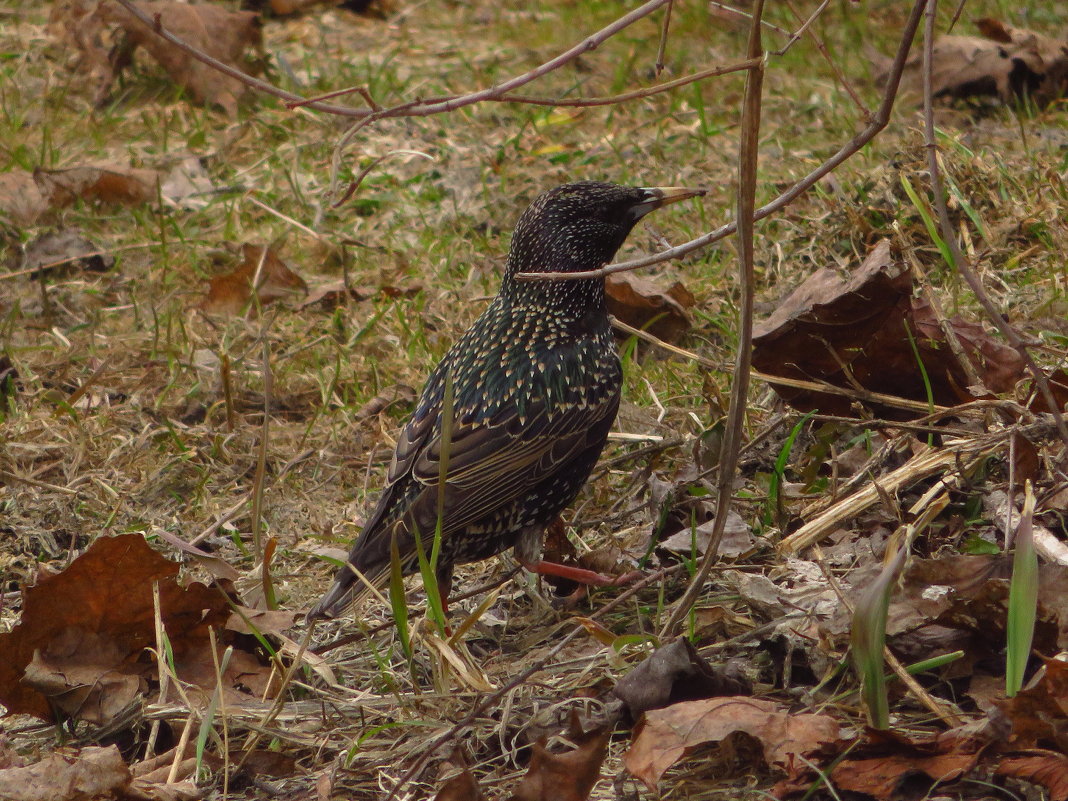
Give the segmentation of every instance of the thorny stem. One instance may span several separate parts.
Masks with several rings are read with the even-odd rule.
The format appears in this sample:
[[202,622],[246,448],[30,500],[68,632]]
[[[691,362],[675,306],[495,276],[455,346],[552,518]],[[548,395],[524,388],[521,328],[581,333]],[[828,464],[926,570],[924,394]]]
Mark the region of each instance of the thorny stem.
[[[896,98],[903,70],[927,0],[916,0],[902,33],[898,49],[890,69],[882,100],[873,118],[868,125],[822,164],[773,200],[755,211],[754,221],[761,220],[784,208],[861,149],[886,127]],[[737,223],[732,221],[706,234],[682,244],[648,256],[604,266],[596,270],[570,273],[521,273],[516,276],[522,280],[574,280],[603,277],[611,274],[648,266],[680,258],[737,232]]]
[[[923,101],[925,140],[932,196],[942,236],[947,244],[955,267],[963,277],[991,320],[1006,340],[1018,353],[1033,376],[1040,393],[1052,413],[1059,436],[1068,446],[1068,426],[1051,391],[1045,374],[1032,358],[1026,346],[1013,327],[1007,322],[990,297],[970,262],[963,254],[949,217],[938,159],[933,108],[932,71],[934,28],[938,0],[930,0],[926,13],[923,52]],[[1068,459],[1068,449],[1063,457]]]

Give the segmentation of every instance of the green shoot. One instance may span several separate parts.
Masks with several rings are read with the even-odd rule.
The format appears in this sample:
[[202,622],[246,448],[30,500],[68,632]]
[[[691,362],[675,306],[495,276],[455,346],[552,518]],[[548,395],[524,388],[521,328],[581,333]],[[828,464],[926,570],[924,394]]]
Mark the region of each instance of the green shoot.
[[1033,539],[1033,519],[1035,499],[1031,482],[1027,481],[1025,485],[1025,499],[1015,537],[1012,579],[1010,585],[1007,631],[1006,668],[1006,697],[1014,697],[1022,688],[1033,638],[1038,596],[1038,562]]

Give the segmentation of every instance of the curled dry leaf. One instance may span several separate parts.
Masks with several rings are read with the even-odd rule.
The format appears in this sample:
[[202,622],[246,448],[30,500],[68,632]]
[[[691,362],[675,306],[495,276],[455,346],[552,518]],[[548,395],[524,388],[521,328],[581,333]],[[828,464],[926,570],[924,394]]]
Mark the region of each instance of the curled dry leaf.
[[1048,790],[1048,801],[1068,801],[1068,755],[1061,752],[1042,749],[1032,749],[1023,752],[1006,755],[1000,759],[995,772],[998,776],[1011,777],[1043,786]]
[[112,165],[79,165],[57,170],[36,169],[33,173],[18,170],[0,174],[0,220],[7,218],[11,223],[21,226],[31,226],[48,210],[69,205],[76,199],[91,200],[112,204],[132,204],[150,201],[155,197],[158,174],[152,170]]
[[131,781],[130,771],[115,744],[107,747],[86,747],[72,757],[66,754],[53,754],[31,765],[0,770],[0,797],[6,801],[81,801],[88,799],[122,797]]
[[41,215],[49,209],[50,203],[38,186],[32,174],[19,170],[0,174],[0,221],[5,221],[13,226],[20,227],[33,225]]
[[404,384],[394,384],[384,390],[361,406],[354,414],[354,420],[362,422],[378,415],[395,405],[407,406],[413,403],[417,396],[416,390],[411,386]]
[[680,637],[668,645],[660,648],[640,663],[617,683],[612,693],[626,704],[634,720],[649,710],[664,707],[672,703],[722,695],[735,695],[748,689],[740,682],[719,672],[702,657],[687,639]]
[[260,305],[264,305],[279,299],[305,293],[308,287],[303,279],[278,258],[272,249],[260,245],[244,244],[242,248],[243,261],[241,265],[232,272],[209,280],[209,290],[200,304],[201,309],[209,314],[237,315],[247,310],[254,310],[251,306],[254,282],[256,297]]
[[[1004,103],[1009,103],[1028,95],[1043,105],[1062,97],[1068,89],[1068,39],[1057,39],[1026,29],[1012,26],[991,18],[982,18],[976,24],[982,36],[944,35],[935,40],[932,56],[932,89],[935,97],[952,98],[992,97]],[[922,93],[923,67],[922,54],[914,54],[907,63],[902,78],[902,90],[918,95]],[[887,74],[885,70],[879,79],[884,83]]]
[[34,171],[34,179],[53,207],[66,206],[78,199],[100,201],[105,203],[128,205],[148,202],[155,198],[160,175],[153,170],[111,165],[81,165],[55,170],[46,170],[39,168]]
[[215,628],[220,646],[236,645],[222,686],[228,703],[236,705],[254,698],[270,697],[276,690],[269,667],[262,665],[257,655],[242,649],[236,638],[224,629],[231,607],[221,592],[196,582],[182,588],[176,581],[179,567],[150,548],[140,534],[100,538],[62,573],[41,576],[36,584],[24,590],[22,621],[9,633],[0,634],[0,701],[11,714],[32,714],[44,720],[53,720],[56,712],[104,725],[146,691],[156,692],[157,666],[143,655],[156,643],[152,588],[156,582],[159,586],[162,621],[170,643],[178,677],[191,685],[189,694],[205,701],[217,686],[208,628]]
[[115,265],[115,258],[102,250],[76,230],[70,229],[62,229],[41,235],[28,243],[25,247],[21,269],[32,271],[29,277],[36,277],[41,272],[47,273],[60,268],[72,265],[92,272],[105,272]]
[[994,702],[1012,723],[1012,732],[1008,744],[1013,748],[1026,749],[1053,744],[1068,754],[1068,663],[1058,659],[1047,659],[1042,670],[1016,697]]
[[[847,281],[828,268],[816,272],[779,305],[773,314],[754,328],[753,364],[758,370],[773,375],[812,381],[822,380],[845,389],[860,389],[924,402],[928,401],[928,382],[934,404],[950,406],[973,399],[967,390],[969,379],[927,303],[913,300],[911,275],[892,259],[889,242],[882,239]],[[994,339],[977,323],[955,319],[948,321],[984,385],[993,392],[1008,392],[1025,374],[1019,353]],[[855,415],[850,397],[774,385],[775,391],[795,409],[841,415]],[[899,419],[905,412],[873,403],[880,415]]]
[[485,801],[485,797],[469,768],[465,755],[458,749],[443,766],[443,770],[453,774],[442,785],[433,801]]
[[[120,5],[110,0],[65,0],[54,5],[49,22],[50,30],[79,52],[92,78],[98,82],[95,100],[99,104],[106,98],[117,75],[132,59],[132,51],[141,45],[164,68],[175,83],[186,90],[197,102],[218,104],[232,116],[236,115],[237,103],[245,87],[241,82],[195,59],[162,38]],[[141,2],[137,7],[150,17],[158,19],[163,27],[186,42],[229,66],[240,69],[247,49],[262,44],[259,17],[255,12],[233,12],[216,5],[172,2]],[[116,28],[124,38],[118,45],[113,58],[107,37]]]
[[827,715],[790,712],[773,701],[735,696],[679,703],[666,708],[648,712],[624,759],[627,769],[654,792],[665,771],[689,753],[702,746],[719,743],[737,732],[745,733],[760,743],[767,763],[789,772],[802,766],[799,756],[809,757],[826,748],[838,746],[840,738],[839,722]]
[[510,801],[585,801],[600,777],[600,767],[606,755],[612,727],[599,727],[587,732],[583,732],[576,710],[572,711],[566,738],[575,748],[564,752],[550,751],[544,739],[532,745],[532,755],[528,771]]
[[841,790],[864,794],[880,801],[896,801],[901,798],[904,783],[924,788],[917,793],[917,798],[941,784],[961,777],[975,767],[989,740],[981,721],[980,727],[966,726],[928,738],[914,739],[893,732],[869,730],[865,742],[836,764],[830,774],[834,785]]
[[665,341],[677,343],[692,326],[689,310],[695,303],[693,295],[678,281],[665,290],[651,280],[629,272],[610,275],[605,280],[606,301],[609,313],[632,327],[642,329]]
[[417,283],[401,286],[385,284],[378,287],[360,286],[346,286],[345,281],[341,279],[314,286],[309,289],[308,296],[300,305],[301,309],[312,306],[320,306],[327,309],[339,306],[347,299],[365,301],[380,296],[388,298],[411,297],[423,291],[423,286]]

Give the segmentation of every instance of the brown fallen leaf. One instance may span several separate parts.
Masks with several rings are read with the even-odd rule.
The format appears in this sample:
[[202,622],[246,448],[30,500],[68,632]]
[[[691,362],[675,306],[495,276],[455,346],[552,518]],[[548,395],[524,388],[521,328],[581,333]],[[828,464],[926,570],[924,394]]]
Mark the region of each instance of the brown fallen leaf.
[[1068,754],[1068,663],[1056,658],[1045,660],[1042,670],[1015,697],[994,702],[1012,723],[1012,732],[1009,738],[1009,746],[1015,749],[1028,749],[1047,746],[1052,744]]
[[677,343],[692,326],[689,310],[695,303],[695,297],[678,281],[665,290],[651,280],[629,272],[609,275],[605,281],[606,302],[609,313],[632,327],[642,329],[665,341]]
[[395,405],[406,406],[414,402],[417,396],[416,390],[412,387],[404,384],[395,384],[387,388],[365,403],[355,412],[354,417],[355,421],[365,421],[380,414]]
[[434,797],[434,801],[485,801],[485,796],[479,787],[476,779],[470,771],[466,756],[458,748],[442,766],[443,773],[449,773],[453,774],[442,784],[441,788]]
[[423,286],[417,283],[401,286],[385,284],[378,287],[358,286],[347,286],[342,278],[327,283],[310,287],[307,298],[299,305],[300,309],[312,306],[321,306],[328,309],[338,307],[346,298],[358,301],[370,300],[380,295],[388,298],[411,297],[423,291]]
[[[1060,411],[1068,410],[1068,370],[1062,368],[1053,372],[1046,377],[1055,403]],[[1031,410],[1040,413],[1048,413],[1052,411],[1041,392],[1036,391],[1034,399],[1029,406]]]
[[1032,750],[1004,755],[997,764],[995,775],[1014,778],[1044,786],[1049,792],[1048,801],[1068,801],[1068,756],[1060,752],[1041,749]]
[[31,173],[19,170],[0,174],[0,221],[6,221],[14,227],[32,226],[50,207],[49,200],[41,191]]
[[[762,372],[789,378],[826,382],[847,389],[857,388],[926,403],[929,385],[933,403],[950,406],[972,399],[967,390],[970,381],[925,301],[912,301],[912,275],[893,259],[888,241],[882,239],[847,281],[828,268],[816,272],[779,305],[770,317],[754,327],[753,365]],[[986,388],[994,392],[1008,392],[1024,374],[1022,359],[1014,350],[996,341],[978,324],[957,319],[948,321]],[[774,385],[776,393],[798,410],[856,416],[849,397]],[[907,412],[873,403],[880,415],[897,419],[911,415]]]
[[576,747],[564,753],[549,751],[545,739],[532,745],[532,755],[528,771],[509,801],[585,801],[600,777],[600,767],[606,755],[612,727],[596,728],[588,732],[583,732],[576,710],[572,710],[566,738]]
[[30,277],[37,277],[41,272],[48,273],[63,267],[72,266],[94,272],[105,272],[115,265],[115,257],[102,250],[76,230],[70,229],[62,229],[46,233],[32,240],[25,246],[21,269],[29,272]]
[[890,732],[869,730],[864,744],[852,751],[834,766],[831,775],[834,785],[841,790],[865,794],[879,801],[897,801],[902,798],[901,790],[906,781],[911,782],[927,781],[927,789],[932,790],[940,784],[957,779],[974,768],[989,740],[982,736],[978,736],[967,726],[934,737],[910,740],[907,736]]
[[44,720],[54,720],[57,712],[104,725],[145,691],[156,692],[156,666],[144,657],[146,649],[156,647],[152,586],[159,585],[161,614],[179,679],[191,684],[186,693],[205,703],[217,686],[208,628],[215,628],[220,648],[235,645],[222,685],[227,702],[232,704],[272,696],[277,689],[269,669],[255,654],[243,649],[236,635],[224,629],[231,607],[221,592],[196,582],[183,587],[176,582],[179,566],[152,550],[140,534],[99,538],[63,572],[40,576],[34,585],[24,590],[22,619],[11,632],[0,635],[0,701],[10,714],[32,714]]
[[104,203],[126,205],[150,202],[156,197],[159,174],[153,170],[107,164],[97,165],[89,164],[54,170],[35,169],[34,178],[42,193],[54,208],[66,206],[78,199],[96,200]]
[[262,305],[308,291],[303,279],[278,258],[272,249],[257,245],[243,244],[242,249],[243,263],[231,273],[209,279],[209,289],[199,305],[201,309],[209,314],[235,315],[254,310],[251,304],[254,281],[258,303]]
[[690,752],[704,745],[719,743],[737,731],[747,734],[762,744],[765,762],[790,772],[803,766],[798,756],[810,757],[823,749],[839,744],[840,724],[828,715],[790,712],[776,702],[755,698],[734,696],[686,702],[647,712],[630,748],[623,757],[628,771],[655,793],[663,773]]
[[[238,100],[246,88],[243,83],[193,58],[164,39],[113,0],[64,0],[54,5],[49,22],[49,29],[81,55],[84,68],[98,84],[94,99],[97,105],[105,101],[118,74],[132,62],[133,51],[140,45],[164,68],[173,81],[199,103],[220,105],[231,117],[236,116]],[[248,48],[260,48],[262,41],[259,14],[247,11],[233,12],[216,5],[160,1],[138,3],[138,8],[151,18],[157,19],[162,27],[195,47],[229,66],[241,70]],[[117,28],[124,38],[112,49],[108,44],[109,32]]]
[[112,745],[107,747],[87,747],[73,754],[54,753],[31,765],[0,770],[0,799],[7,801],[74,801],[121,796],[131,781],[131,774],[117,747]]
[[645,712],[674,703],[719,695],[736,695],[749,689],[738,681],[721,674],[701,656],[686,638],[680,637],[668,645],[659,648],[618,681],[611,693],[626,704],[632,718],[637,719]]
[[[931,73],[934,97],[956,98],[993,97],[1004,103],[1009,103],[1028,95],[1041,105],[1054,101],[1068,90],[1068,40],[1054,38],[1026,29],[1012,26],[991,18],[982,18],[976,24],[982,36],[948,35],[938,37],[933,46]],[[918,94],[922,91],[923,67],[922,55],[914,55],[906,64],[902,79],[902,91]]]

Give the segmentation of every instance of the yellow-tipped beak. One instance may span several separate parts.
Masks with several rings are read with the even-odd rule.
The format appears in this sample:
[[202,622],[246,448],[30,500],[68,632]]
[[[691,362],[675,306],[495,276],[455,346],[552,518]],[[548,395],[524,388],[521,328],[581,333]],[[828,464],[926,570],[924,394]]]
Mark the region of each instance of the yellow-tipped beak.
[[637,220],[654,210],[670,204],[698,196],[704,196],[707,190],[694,188],[666,186],[668,187],[644,187],[640,190],[646,194],[646,199],[632,207],[632,212]]

